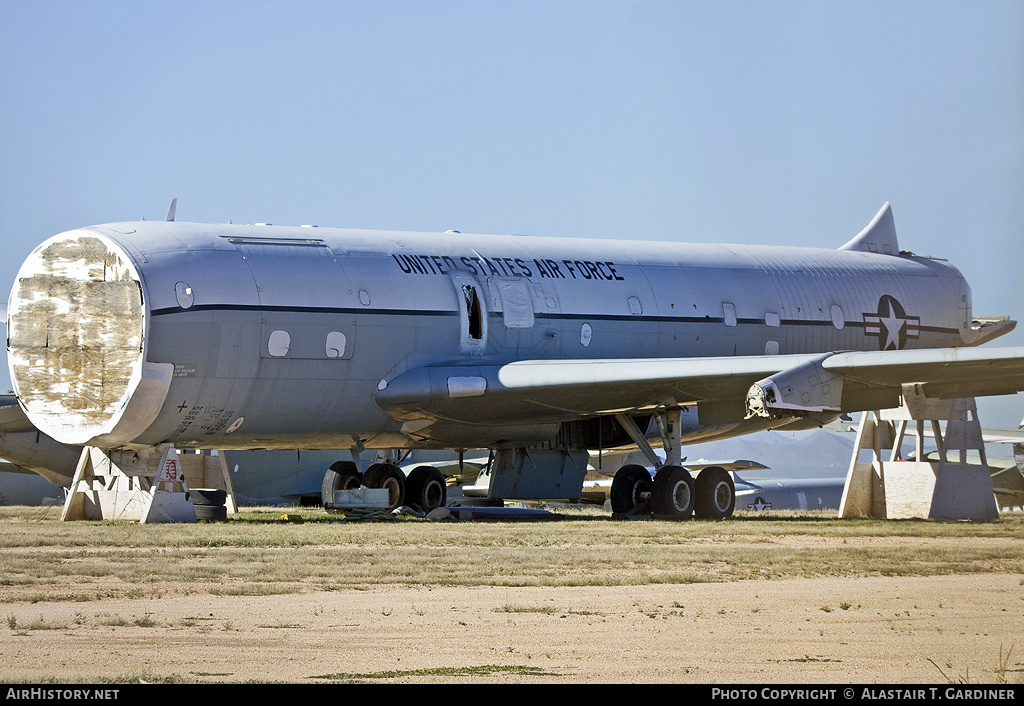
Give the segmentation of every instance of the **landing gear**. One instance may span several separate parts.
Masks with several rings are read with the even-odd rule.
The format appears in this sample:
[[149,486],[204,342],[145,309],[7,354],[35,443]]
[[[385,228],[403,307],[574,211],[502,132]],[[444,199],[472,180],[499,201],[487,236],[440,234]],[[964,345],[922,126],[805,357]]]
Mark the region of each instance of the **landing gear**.
[[659,468],[652,483],[649,472],[638,466],[625,466],[616,473],[611,490],[612,515],[641,514],[636,511],[641,506],[641,495],[649,505],[645,510],[660,518],[679,520],[689,520],[694,514],[703,519],[724,519],[732,516],[735,504],[735,487],[731,475],[722,468],[712,466],[699,471],[695,479],[682,464],[684,460],[681,456],[682,426],[682,408],[672,406],[653,416],[659,430],[666,460],[662,462],[633,418],[624,414],[617,414],[615,418],[652,465]]
[[655,474],[652,497],[652,504],[653,514],[657,517],[678,520],[686,520],[691,518],[694,510],[694,482],[690,474],[686,469],[679,466],[664,466]]
[[610,497],[613,515],[624,515],[651,509],[650,505],[653,482],[651,474],[647,469],[639,465],[625,465],[614,476],[611,488]]
[[447,497],[447,487],[444,476],[438,469],[428,466],[421,466],[414,469],[405,480],[405,496],[407,504],[416,506],[425,513],[446,505]]
[[370,465],[363,477],[363,485],[369,488],[383,488],[389,490],[389,505],[388,510],[392,510],[404,503],[406,482],[404,473],[395,464],[385,463],[377,463]]
[[338,461],[331,465],[325,475],[322,483],[321,500],[324,506],[335,501],[335,492],[339,490],[358,489],[362,482],[362,475],[358,470],[354,462],[348,461]]
[[732,516],[736,499],[734,482],[730,474],[720,467],[710,467],[702,470],[698,473],[695,483],[695,513],[697,517],[703,519],[718,520],[725,519]]
[[422,507],[432,503],[437,504],[426,507],[426,511],[445,504],[447,491],[443,475],[435,469],[422,466],[412,473],[408,482],[403,471],[395,463],[383,462],[371,464],[365,473],[360,473],[355,462],[349,461],[338,461],[330,466],[323,479],[321,494],[322,502],[325,506],[334,503],[336,491],[357,489],[363,487],[389,490],[389,511],[405,503],[407,488],[411,490],[414,501]]

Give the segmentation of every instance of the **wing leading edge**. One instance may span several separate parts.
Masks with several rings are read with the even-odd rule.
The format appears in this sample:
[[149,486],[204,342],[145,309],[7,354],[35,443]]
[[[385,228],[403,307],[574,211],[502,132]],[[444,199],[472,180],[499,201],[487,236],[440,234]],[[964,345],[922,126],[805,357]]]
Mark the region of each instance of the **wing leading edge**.
[[661,407],[696,405],[702,420],[737,421],[753,416],[788,417],[861,411],[898,406],[904,385],[914,385],[927,397],[948,398],[1009,394],[1024,390],[1024,346],[986,349],[965,348],[739,357],[595,360],[519,361],[502,365],[454,364],[415,368],[392,379],[377,393],[377,404],[399,421],[440,420],[472,425],[553,423],[606,414],[640,412]]

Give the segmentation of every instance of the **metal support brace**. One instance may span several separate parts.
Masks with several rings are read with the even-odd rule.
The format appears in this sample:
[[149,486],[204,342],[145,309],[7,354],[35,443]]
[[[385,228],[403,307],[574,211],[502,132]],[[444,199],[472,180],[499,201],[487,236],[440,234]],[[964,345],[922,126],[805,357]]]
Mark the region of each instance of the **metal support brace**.
[[350,455],[357,471],[362,474],[366,470],[362,464],[361,453],[364,448],[362,442],[358,442],[349,448]]
[[665,452],[664,462],[657,455],[645,436],[631,417],[624,414],[616,414],[615,418],[646,457],[655,468],[660,468],[664,465],[681,466],[683,459],[681,453],[682,445],[681,441],[682,425],[682,407],[673,407],[653,416],[662,438],[662,445]]
[[665,465],[680,466],[683,459],[681,454],[682,446],[681,441],[682,411],[680,407],[665,409],[663,422],[662,415],[657,415],[656,418],[662,438],[663,446],[666,456]]
[[663,462],[656,454],[646,438],[632,418],[624,414],[615,414],[616,419],[640,450],[655,468],[660,468]]

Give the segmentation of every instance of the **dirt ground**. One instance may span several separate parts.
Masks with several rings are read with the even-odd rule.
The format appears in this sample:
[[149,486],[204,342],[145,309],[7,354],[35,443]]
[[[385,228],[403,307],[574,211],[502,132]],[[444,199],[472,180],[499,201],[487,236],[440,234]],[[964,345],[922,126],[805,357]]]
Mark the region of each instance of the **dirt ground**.
[[602,588],[382,588],[265,596],[183,596],[129,601],[4,604],[7,627],[0,629],[0,681],[66,680],[90,683],[102,678],[212,682],[266,681],[309,684],[332,681],[482,683],[549,682],[567,683],[654,682],[741,684],[870,683],[1024,682],[1024,586],[1018,575],[959,575],[932,577],[806,579]]

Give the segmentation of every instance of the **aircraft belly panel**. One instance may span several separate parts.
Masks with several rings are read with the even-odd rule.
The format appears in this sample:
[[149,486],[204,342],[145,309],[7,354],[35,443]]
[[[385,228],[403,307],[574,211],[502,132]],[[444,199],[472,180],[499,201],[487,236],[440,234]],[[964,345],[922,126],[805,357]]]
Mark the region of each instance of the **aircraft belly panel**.
[[315,447],[338,447],[340,438],[346,439],[341,446],[351,443],[353,434],[378,433],[394,422],[375,406],[371,408],[361,401],[371,399],[377,385],[376,381],[346,380],[330,384],[312,374],[306,377],[245,379],[225,378],[176,378],[169,392],[159,422],[138,438],[137,443],[158,443],[168,441],[187,447],[224,448],[298,448],[287,445],[289,439],[319,439]]

